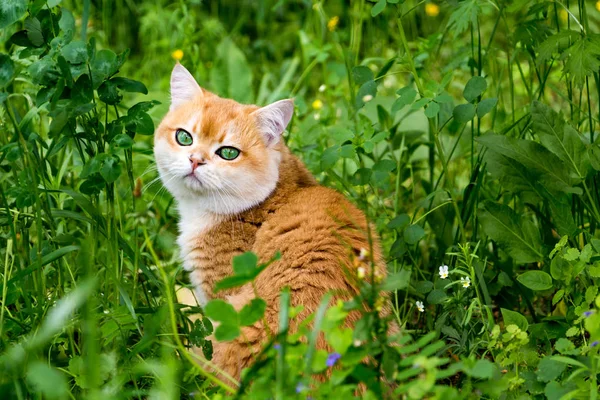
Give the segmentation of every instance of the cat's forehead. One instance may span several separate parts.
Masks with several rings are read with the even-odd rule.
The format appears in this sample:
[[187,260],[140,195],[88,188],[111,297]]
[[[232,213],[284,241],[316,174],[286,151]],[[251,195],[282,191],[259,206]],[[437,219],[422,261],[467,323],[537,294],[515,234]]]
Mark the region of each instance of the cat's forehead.
[[253,126],[254,118],[250,114],[258,108],[257,106],[243,105],[232,100],[222,98],[211,94],[202,99],[189,103],[170,112],[170,125],[200,135],[204,138],[218,141],[222,141],[226,134],[230,134],[235,131],[246,131]]

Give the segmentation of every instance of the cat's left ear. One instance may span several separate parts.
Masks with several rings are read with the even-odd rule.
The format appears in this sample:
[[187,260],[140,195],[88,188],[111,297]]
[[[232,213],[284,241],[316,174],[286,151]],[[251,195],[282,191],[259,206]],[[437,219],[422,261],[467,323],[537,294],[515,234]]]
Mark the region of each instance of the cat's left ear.
[[178,62],[172,70],[170,83],[171,99],[171,104],[170,109],[172,110],[176,107],[193,99],[203,94],[202,90],[190,72]]
[[255,111],[251,114],[257,117],[259,128],[264,136],[267,145],[273,145],[277,143],[292,118],[294,110],[294,103],[292,98],[278,101]]

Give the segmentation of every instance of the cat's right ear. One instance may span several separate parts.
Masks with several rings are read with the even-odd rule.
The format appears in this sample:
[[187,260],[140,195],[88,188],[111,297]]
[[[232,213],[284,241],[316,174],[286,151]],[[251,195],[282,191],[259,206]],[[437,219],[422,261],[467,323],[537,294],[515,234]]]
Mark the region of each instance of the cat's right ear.
[[170,110],[172,110],[178,106],[189,101],[198,96],[203,94],[202,89],[188,70],[179,63],[177,63],[172,71],[170,83],[171,101]]

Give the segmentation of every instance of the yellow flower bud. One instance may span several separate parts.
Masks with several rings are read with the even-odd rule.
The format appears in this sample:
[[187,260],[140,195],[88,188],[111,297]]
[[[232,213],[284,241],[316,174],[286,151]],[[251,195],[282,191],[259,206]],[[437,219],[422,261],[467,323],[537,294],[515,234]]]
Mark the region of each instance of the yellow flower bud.
[[438,5],[433,3],[427,3],[425,6],[425,11],[427,16],[434,17],[438,16],[440,10]]
[[180,49],[176,49],[178,50],[173,51],[171,55],[175,60],[179,61],[183,58],[184,54],[182,50]]
[[313,109],[318,110],[322,108],[323,106],[323,104],[321,100],[317,99],[318,100],[313,101],[312,105]]
[[338,16],[334,16],[328,21],[327,26],[329,30],[330,31],[334,31],[337,26],[339,22],[339,18]]

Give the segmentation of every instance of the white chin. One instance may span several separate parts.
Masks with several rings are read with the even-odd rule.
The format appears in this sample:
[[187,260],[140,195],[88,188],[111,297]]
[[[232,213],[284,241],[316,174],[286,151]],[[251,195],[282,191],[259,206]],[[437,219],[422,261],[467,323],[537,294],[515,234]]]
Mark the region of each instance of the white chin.
[[183,182],[186,187],[196,193],[204,193],[208,190],[207,189],[206,185],[199,179],[194,175],[188,175],[183,178]]

